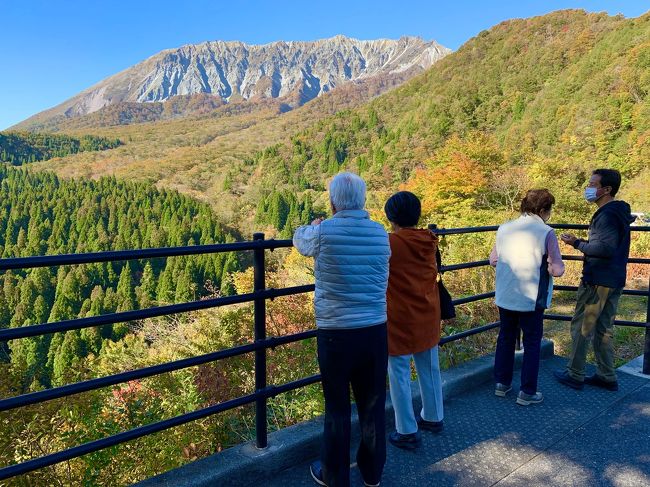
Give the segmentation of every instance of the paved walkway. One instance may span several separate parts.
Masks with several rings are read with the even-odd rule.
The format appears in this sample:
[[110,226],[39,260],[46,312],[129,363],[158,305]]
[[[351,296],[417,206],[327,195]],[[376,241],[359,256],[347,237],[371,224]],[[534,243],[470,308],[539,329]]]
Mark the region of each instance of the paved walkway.
[[[423,445],[415,452],[407,452],[388,445],[388,459],[382,482],[382,486],[560,486],[650,486],[650,380],[625,374],[619,374],[620,390],[615,393],[589,387],[582,391],[575,391],[559,384],[552,377],[552,371],[563,366],[566,359],[554,357],[541,363],[539,388],[545,395],[545,401],[539,405],[524,407],[515,404],[515,395],[511,393],[507,399],[495,397],[490,383],[446,401],[445,431],[439,435],[423,432]],[[315,486],[308,472],[308,464],[300,464],[279,474],[263,484],[270,487]],[[352,486],[363,486],[358,469],[352,468]]]

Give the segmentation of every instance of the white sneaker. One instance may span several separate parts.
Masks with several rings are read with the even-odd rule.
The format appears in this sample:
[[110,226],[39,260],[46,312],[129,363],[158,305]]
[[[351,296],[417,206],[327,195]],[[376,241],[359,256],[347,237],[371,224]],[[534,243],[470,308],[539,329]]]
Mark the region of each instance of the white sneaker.
[[522,391],[520,391],[516,400],[517,404],[524,406],[528,406],[528,405],[541,403],[543,400],[543,395],[541,392],[537,392],[533,395],[527,394]]
[[496,383],[495,390],[495,395],[499,397],[505,397],[509,391],[513,390],[511,385],[507,385],[500,383]]

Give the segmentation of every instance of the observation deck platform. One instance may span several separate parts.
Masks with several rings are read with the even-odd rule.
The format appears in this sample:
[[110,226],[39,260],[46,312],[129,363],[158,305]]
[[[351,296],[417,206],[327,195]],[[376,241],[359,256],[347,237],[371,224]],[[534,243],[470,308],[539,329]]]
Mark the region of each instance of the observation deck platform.
[[[543,404],[525,407],[517,406],[512,391],[506,399],[494,396],[491,381],[446,401],[445,429],[440,435],[422,432],[423,444],[416,452],[409,452],[388,445],[387,462],[382,482],[386,486],[584,486],[642,487],[650,485],[650,381],[623,373],[619,373],[619,392],[610,392],[592,387],[577,391],[557,383],[552,376],[553,369],[562,368],[565,358],[553,357],[542,362],[539,389],[546,395]],[[261,484],[271,487],[302,486],[315,486],[309,475],[307,463],[302,463]],[[363,485],[358,469],[353,469],[352,485]],[[517,390],[518,383],[514,382],[513,391]],[[254,482],[248,485],[262,485]]]
[[[414,451],[405,451],[388,444],[387,461],[381,486],[392,486],[596,486],[638,487],[650,485],[650,380],[641,374],[627,373],[641,368],[633,366],[619,369],[619,391],[611,392],[589,386],[580,392],[555,382],[552,371],[563,368],[567,359],[552,355],[552,345],[548,342],[540,370],[539,388],[545,395],[544,403],[523,407],[515,403],[519,377],[515,374],[512,392],[505,398],[495,397],[490,376],[491,356],[484,357],[457,369],[443,372],[445,387],[445,430],[439,434],[422,431],[422,446]],[[214,456],[148,480],[137,485],[175,486],[222,485],[284,487],[316,486],[309,473],[309,463],[318,458],[318,446],[321,422],[313,421],[289,433],[281,431],[270,435],[268,452],[255,454],[253,446],[245,446],[225,457]],[[351,472],[351,486],[363,486],[363,481],[354,463]],[[357,438],[353,437],[351,458],[354,462]],[[387,430],[392,431],[393,419],[390,411]],[[414,390],[416,404],[418,391]]]

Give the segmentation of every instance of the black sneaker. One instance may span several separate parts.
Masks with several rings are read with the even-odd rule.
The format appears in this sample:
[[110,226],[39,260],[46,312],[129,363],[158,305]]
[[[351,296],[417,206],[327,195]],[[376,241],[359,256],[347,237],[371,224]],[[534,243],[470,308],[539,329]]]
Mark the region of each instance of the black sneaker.
[[553,374],[557,381],[567,386],[577,390],[582,390],[584,387],[584,383],[575,379],[569,375],[566,370],[556,370]]
[[413,450],[420,446],[421,442],[421,438],[419,432],[414,433],[410,434],[401,434],[397,432],[392,432],[389,436],[390,443],[399,448],[410,450]]
[[318,485],[327,487],[327,484],[323,481],[322,465],[320,460],[316,460],[310,464],[310,472],[313,479]]
[[609,391],[618,391],[618,381],[607,381],[596,374],[585,377],[584,382],[585,384],[592,385],[598,387],[603,388]]
[[432,421],[424,420],[423,418],[419,417],[417,421],[418,429],[423,430],[429,431],[435,433],[440,433],[444,429],[444,425],[443,421]]

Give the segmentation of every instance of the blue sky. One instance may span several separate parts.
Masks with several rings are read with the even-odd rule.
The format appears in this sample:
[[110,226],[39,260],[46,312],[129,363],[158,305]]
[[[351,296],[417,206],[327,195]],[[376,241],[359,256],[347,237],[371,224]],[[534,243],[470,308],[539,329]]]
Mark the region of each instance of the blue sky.
[[61,102],[95,83],[164,49],[209,40],[237,40],[257,44],[280,40],[311,40],[342,34],[362,39],[397,38],[402,35],[417,35],[455,49],[482,30],[509,18],[534,16],[565,8],[581,8],[595,12],[621,13],[627,17],[639,16],[650,8],[647,0],[604,1],[600,0],[491,0],[412,0],[346,0],[311,1],[265,0],[183,0],[0,0],[0,130]]

